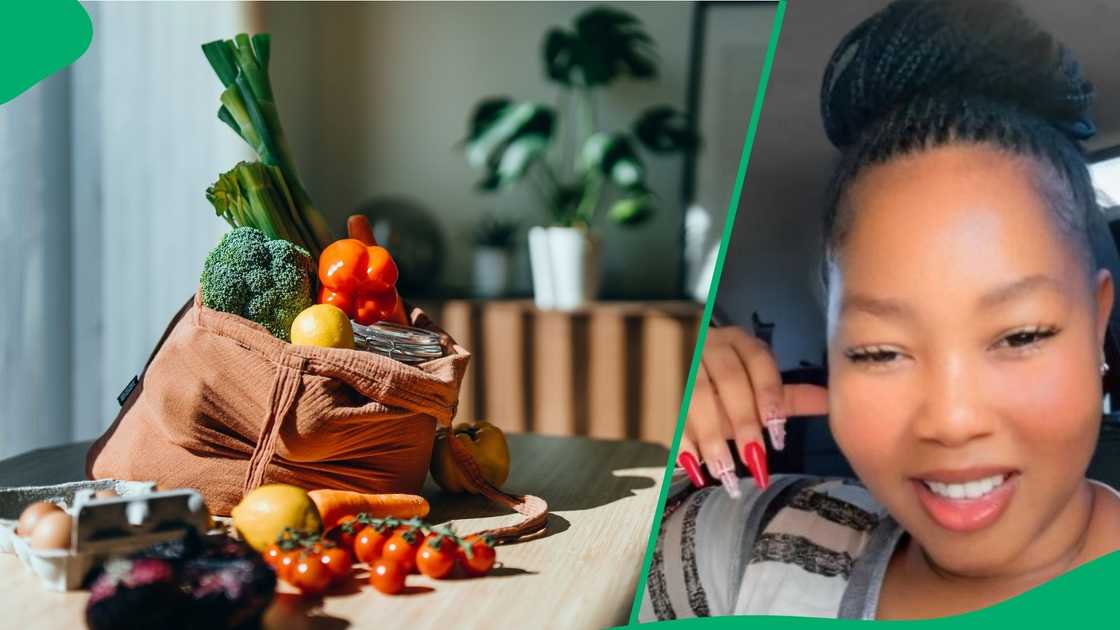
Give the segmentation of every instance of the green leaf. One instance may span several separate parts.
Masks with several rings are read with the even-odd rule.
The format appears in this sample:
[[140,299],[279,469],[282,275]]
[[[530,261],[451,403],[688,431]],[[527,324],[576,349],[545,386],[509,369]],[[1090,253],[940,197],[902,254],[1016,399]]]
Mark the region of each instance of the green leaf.
[[219,180],[206,189],[206,198],[213,206],[217,215],[231,220],[234,215],[232,208],[240,197],[236,177],[230,172],[219,174]]
[[217,40],[202,45],[202,49],[206,58],[218,76],[224,87],[228,87],[234,83],[238,73],[237,65],[234,56],[231,43],[226,40]]
[[266,33],[260,33],[252,36],[253,49],[259,65],[261,69],[267,71],[270,59],[271,41],[270,35]]
[[[234,51],[237,64],[240,71],[236,83],[243,83],[251,89],[252,98],[259,101],[272,101],[271,87],[266,73],[258,62],[251,45],[251,41],[247,34],[241,33],[235,36],[236,47]],[[256,106],[248,103],[250,95],[243,93],[243,97],[246,101],[247,107],[251,109]]]
[[218,114],[218,118],[229,126],[241,137],[241,131],[240,127],[233,117],[228,108],[224,105],[219,108]]
[[507,186],[519,180],[525,173],[531,164],[548,150],[550,139],[546,136],[535,134],[520,137],[509,143],[503,151],[497,170],[501,185]]
[[585,141],[578,158],[578,167],[581,172],[600,168],[603,158],[614,139],[612,134],[605,132],[599,132],[592,135]]
[[473,232],[473,240],[476,245],[503,248],[509,248],[514,244],[520,224],[516,219],[500,217],[490,214],[484,214],[475,225]]
[[241,97],[240,89],[234,84],[225,89],[220,97],[223,107],[238,126],[241,135],[250,146],[260,155],[263,150],[261,140],[257,134],[250,116]]
[[497,190],[500,186],[501,180],[497,172],[496,168],[491,168],[487,170],[483,179],[476,183],[476,187],[480,190],[487,192],[492,192]]
[[625,74],[633,78],[641,80],[650,80],[657,77],[658,69],[658,59],[653,45],[636,45],[630,49],[622,51],[620,64],[626,67]]
[[468,162],[472,167],[479,168],[490,162],[492,153],[516,135],[521,126],[530,120],[538,107],[526,101],[503,109],[494,116],[489,125],[482,129],[476,138],[467,143],[466,149]]
[[642,185],[644,173],[641,163],[630,159],[620,159],[615,162],[610,171],[610,176],[613,182],[622,188],[628,189]]
[[654,209],[650,195],[645,194],[625,197],[614,202],[608,212],[608,219],[623,225],[636,225],[642,223],[652,216]]
[[547,78],[566,86],[571,85],[572,81],[571,73],[577,62],[576,55],[577,40],[574,34],[557,28],[547,31],[542,49]]
[[468,142],[466,148],[468,163],[475,168],[489,167],[494,168],[501,162],[503,153],[509,145],[519,138],[532,135],[537,135],[551,141],[555,118],[555,114],[550,107],[527,102],[521,102],[503,109],[475,140]]
[[465,142],[477,140],[485,130],[489,127],[510,107],[512,100],[508,97],[489,97],[479,102],[471,116],[468,129],[468,134]]
[[580,166],[583,171],[597,170],[621,188],[629,190],[644,188],[644,167],[632,144],[626,135],[619,133],[605,133],[601,132],[593,135],[586,141],[580,154]]
[[572,47],[574,51],[575,64],[581,71],[583,84],[590,87],[605,85],[623,76],[639,79],[649,79],[656,76],[658,62],[653,41],[637,18],[631,14],[621,10],[607,7],[595,7],[578,16],[575,22],[576,43]]
[[240,74],[235,82],[252,125],[259,138],[259,142],[256,148],[258,155],[265,164],[274,165],[279,164],[277,148],[271,134],[273,128],[268,124],[255,95],[249,81],[244,74]]
[[670,106],[660,105],[648,109],[640,115],[633,127],[633,134],[645,147],[656,153],[671,153],[694,149],[699,143],[698,135],[686,115]]

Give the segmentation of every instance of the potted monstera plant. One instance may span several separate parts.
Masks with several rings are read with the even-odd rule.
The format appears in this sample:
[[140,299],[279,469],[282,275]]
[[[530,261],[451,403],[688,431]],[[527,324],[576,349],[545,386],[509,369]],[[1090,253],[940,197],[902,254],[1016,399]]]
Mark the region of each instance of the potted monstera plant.
[[520,185],[531,185],[539,203],[551,213],[550,225],[531,227],[528,234],[535,301],[540,308],[575,309],[592,299],[598,294],[601,222],[605,220],[624,225],[639,225],[656,210],[656,199],[646,183],[643,151],[655,155],[676,154],[694,148],[698,140],[687,116],[669,105],[655,105],[640,113],[627,129],[604,129],[598,111],[605,90],[620,80],[655,81],[658,64],[655,43],[636,16],[610,7],[594,7],[576,16],[571,28],[553,28],[545,34],[542,49],[546,78],[560,87],[555,105],[502,96],[483,99],[474,109],[463,146],[469,164],[483,172],[478,189],[496,193]]

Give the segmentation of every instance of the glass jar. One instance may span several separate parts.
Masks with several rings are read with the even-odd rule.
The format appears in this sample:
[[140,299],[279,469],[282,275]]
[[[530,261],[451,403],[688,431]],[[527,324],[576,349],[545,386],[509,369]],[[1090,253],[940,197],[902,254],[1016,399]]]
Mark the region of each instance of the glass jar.
[[445,354],[440,335],[427,330],[387,323],[378,323],[367,326],[351,321],[356,349],[373,352],[407,364],[417,364],[443,357]]

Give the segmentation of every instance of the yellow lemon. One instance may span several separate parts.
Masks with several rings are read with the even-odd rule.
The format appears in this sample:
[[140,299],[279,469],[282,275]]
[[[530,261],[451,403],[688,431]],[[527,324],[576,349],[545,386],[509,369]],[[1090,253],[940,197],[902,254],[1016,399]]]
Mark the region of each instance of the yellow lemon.
[[310,533],[318,533],[321,528],[321,519],[316,506],[304,489],[286,484],[272,484],[259,487],[244,496],[241,502],[231,510],[233,525],[243,540],[258,551],[262,551],[268,544],[273,543],[286,527]]
[[291,331],[291,340],[292,344],[354,349],[354,338],[350,321],[346,313],[336,306],[329,304],[316,304],[302,311],[293,321]]

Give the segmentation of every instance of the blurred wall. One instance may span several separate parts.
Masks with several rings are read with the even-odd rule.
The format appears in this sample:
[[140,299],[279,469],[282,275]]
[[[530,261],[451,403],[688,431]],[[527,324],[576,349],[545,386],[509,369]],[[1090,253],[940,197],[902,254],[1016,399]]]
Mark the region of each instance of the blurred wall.
[[[717,297],[718,306],[735,323],[749,327],[751,311],[758,311],[763,320],[776,322],[774,349],[784,370],[796,366],[800,360],[821,362],[825,344],[823,308],[817,288],[821,249],[820,220],[825,191],[837,154],[825,137],[819,114],[820,81],[831,51],[847,31],[888,2],[884,0],[801,0],[787,4],[779,41]],[[1104,25],[1120,24],[1120,2],[1093,0],[1075,3],[1058,3],[1045,0],[1020,0],[1027,12],[1073,50],[1097,90],[1096,116],[1099,130],[1088,149],[1120,144],[1120,74],[1115,71],[1116,39]]]
[[[272,3],[258,7],[264,27],[274,35],[272,70],[282,117],[311,194],[337,230],[354,207],[377,195],[409,196],[439,216],[450,248],[443,272],[443,285],[468,287],[471,258],[470,230],[478,217],[487,211],[518,216],[526,226],[546,222],[549,216],[526,190],[484,196],[473,189],[480,175],[469,167],[455,145],[465,135],[467,119],[479,98],[499,94],[554,103],[558,91],[545,81],[539,50],[546,29],[568,25],[576,14],[599,3],[468,3]],[[648,158],[648,180],[661,201],[660,211],[648,224],[627,231],[612,225],[606,229],[605,291],[614,296],[648,297],[674,295],[678,289],[682,159]],[[601,120],[608,129],[627,125],[647,106],[664,103],[683,108],[686,100],[693,4],[681,2],[625,3],[624,8],[639,17],[657,43],[661,61],[659,81],[647,83],[623,82],[600,94]],[[529,292],[528,260],[522,243],[517,289]]]
[[68,104],[72,89],[70,74],[63,72],[49,77],[0,108],[0,263],[5,271],[0,277],[0,290],[6,298],[0,313],[0,401],[0,459],[32,448],[70,440],[69,405],[71,341],[67,331],[71,324],[72,302],[68,293],[74,241],[68,208],[71,191],[69,155],[70,127]]
[[72,277],[72,427],[74,440],[94,438],[111,424],[120,407],[115,397],[142,368],[171,318],[196,291],[204,257],[228,229],[205,198],[205,190],[220,174],[251,154],[246,144],[216,118],[222,86],[201,51],[200,44],[250,28],[249,15],[239,4],[183,2],[151,3],[99,2],[86,5],[95,29],[90,49],[66,71],[72,75],[73,88],[68,107],[72,130],[69,156],[73,175],[70,209],[74,238]]

